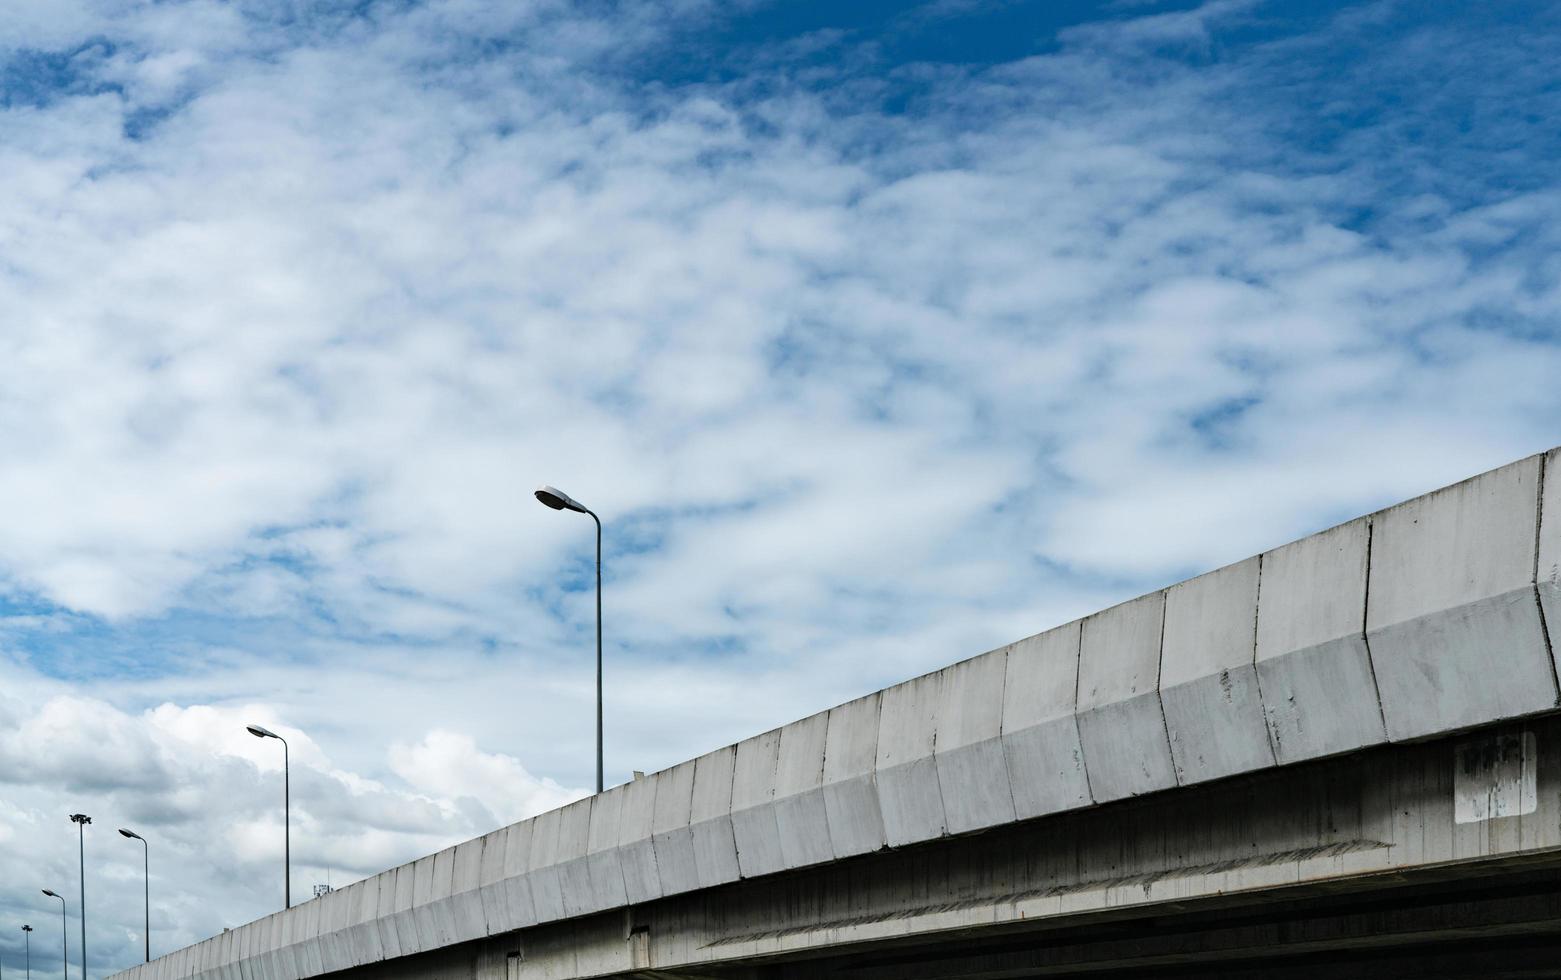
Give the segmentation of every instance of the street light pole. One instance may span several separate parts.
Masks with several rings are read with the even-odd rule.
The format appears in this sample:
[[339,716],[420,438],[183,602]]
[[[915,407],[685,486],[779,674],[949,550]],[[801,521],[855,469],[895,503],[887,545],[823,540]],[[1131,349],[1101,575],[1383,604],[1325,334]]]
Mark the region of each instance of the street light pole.
[[78,824],[79,851],[80,897],[81,923],[81,941],[80,945],[81,959],[81,978],[85,980],[87,963],[86,928],[85,900],[84,891],[84,827],[91,823],[91,818],[86,815],[77,813],[70,816],[71,821]]
[[124,837],[141,841],[143,845],[143,853],[144,873],[143,877],[144,887],[144,924],[145,962],[150,962],[149,927],[149,845],[145,838],[130,830],[122,828],[118,832]]
[[25,971],[27,980],[30,980],[30,933],[34,930],[30,925],[25,924],[21,927],[24,934],[24,939]]
[[42,889],[43,894],[61,901],[62,921],[62,953],[61,974],[62,980],[66,977],[68,970],[67,918],[66,911],[66,905],[64,897],[48,889]]
[[285,908],[290,910],[290,785],[288,744],[283,737],[259,725],[250,725],[245,727],[249,733],[259,738],[274,738],[282,742],[284,750],[284,893]]
[[596,524],[596,772],[596,790],[599,795],[604,789],[603,741],[603,667],[602,644],[602,525],[598,515],[566,494],[550,486],[544,485],[533,492],[537,499],[547,507],[557,510],[569,510],[589,515]]

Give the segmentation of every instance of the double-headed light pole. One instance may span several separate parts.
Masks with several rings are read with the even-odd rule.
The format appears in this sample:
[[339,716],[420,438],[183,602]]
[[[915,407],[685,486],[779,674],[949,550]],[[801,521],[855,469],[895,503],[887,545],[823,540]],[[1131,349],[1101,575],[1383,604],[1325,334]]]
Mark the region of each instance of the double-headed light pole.
[[140,840],[143,845],[143,853],[144,913],[145,962],[150,962],[149,925],[149,846],[145,838],[131,830],[120,828],[118,833],[128,839]]
[[87,963],[86,928],[85,899],[84,892],[84,827],[91,823],[91,817],[78,813],[70,816],[71,821],[78,824],[79,854],[81,930],[80,956],[82,980],[85,980]]
[[544,485],[534,492],[537,499],[546,506],[555,510],[569,510],[589,515],[596,524],[596,698],[597,705],[596,720],[596,790],[598,794],[603,793],[604,783],[603,750],[603,688],[601,576],[602,558],[602,527],[600,519],[594,512],[556,488]]
[[248,732],[258,738],[274,738],[282,742],[284,750],[284,895],[285,908],[290,908],[290,798],[288,745],[283,737],[259,725],[252,725],[245,726]]

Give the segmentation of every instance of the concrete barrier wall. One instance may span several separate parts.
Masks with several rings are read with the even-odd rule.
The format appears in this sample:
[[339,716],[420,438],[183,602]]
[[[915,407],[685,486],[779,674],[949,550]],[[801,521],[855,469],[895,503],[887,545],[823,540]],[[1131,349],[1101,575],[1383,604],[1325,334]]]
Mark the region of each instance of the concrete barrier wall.
[[1561,450],[1555,450],[1334,528],[840,706],[439,852],[120,974],[135,980],[295,980],[723,884],[1244,773],[1553,710],[1558,700],[1553,634],[1561,629]]

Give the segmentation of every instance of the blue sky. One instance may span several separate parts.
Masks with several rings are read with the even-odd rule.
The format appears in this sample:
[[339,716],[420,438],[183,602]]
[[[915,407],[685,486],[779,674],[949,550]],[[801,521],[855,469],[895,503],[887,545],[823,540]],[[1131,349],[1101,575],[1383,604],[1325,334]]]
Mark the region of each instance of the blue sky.
[[[53,922],[42,886],[75,895],[73,810],[96,816],[88,848],[95,970],[134,961],[139,945],[139,855],[111,831],[130,824],[154,840],[154,947],[184,944],[273,908],[280,845],[276,754],[241,731],[248,720],[289,732],[294,746],[295,888],[355,878],[570,798],[591,780],[591,522],[540,508],[529,490],[551,482],[599,509],[607,523],[608,779],[659,767],[1561,441],[1560,9],[1555,4],[1041,3],[504,2],[370,3],[12,0],[0,25],[0,928],[0,962],[13,969],[20,921]],[[59,976],[45,943],[38,973]]]

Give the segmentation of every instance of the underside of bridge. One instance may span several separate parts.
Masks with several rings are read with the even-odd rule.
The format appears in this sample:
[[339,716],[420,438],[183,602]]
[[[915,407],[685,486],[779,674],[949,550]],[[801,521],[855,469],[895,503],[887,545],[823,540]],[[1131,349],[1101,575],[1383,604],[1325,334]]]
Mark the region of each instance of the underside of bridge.
[[810,977],[861,980],[1017,980],[1023,978],[1116,977],[1324,978],[1441,977],[1523,978],[1561,976],[1561,867],[1553,860],[1513,865],[1493,862],[1462,867],[1456,875],[1407,875],[1372,880],[1306,897],[1296,895],[1189,903],[1186,907],[1123,915],[1093,915],[1047,925],[969,931],[928,941],[890,941],[825,957],[784,959],[690,972],[643,972],[640,978],[719,978],[723,980],[803,980]]
[[335,974],[343,979],[474,980],[592,977],[746,980],[935,980],[1094,976],[1305,977],[1561,977],[1561,752],[1561,718],[1549,717],[1256,774],[919,846],[867,855],[837,865],[751,881]]

